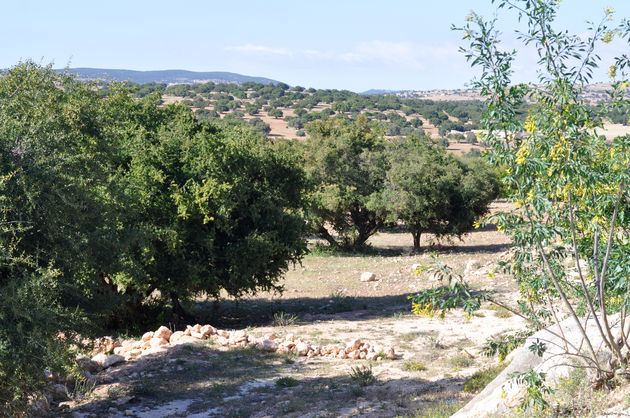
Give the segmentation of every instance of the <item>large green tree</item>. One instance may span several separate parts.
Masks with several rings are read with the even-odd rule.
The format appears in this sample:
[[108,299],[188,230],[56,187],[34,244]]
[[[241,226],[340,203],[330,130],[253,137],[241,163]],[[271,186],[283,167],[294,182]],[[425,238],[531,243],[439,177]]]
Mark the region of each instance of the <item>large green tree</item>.
[[201,293],[217,297],[222,290],[234,296],[263,289],[279,288],[278,279],[291,263],[299,260],[305,251],[304,222],[299,214],[306,176],[288,153],[276,152],[266,140],[241,123],[214,125],[198,122],[191,111],[182,106],[161,106],[159,94],[137,99],[124,86],[109,86],[106,92],[27,61],[0,75],[0,410],[13,417],[23,411],[29,398],[44,384],[43,370],[55,371],[69,365],[66,344],[84,317],[99,325],[139,320],[151,293],[163,307],[170,306],[180,318],[184,314],[181,302]]
[[489,168],[480,162],[465,163],[446,153],[444,149],[430,143],[428,139],[412,137],[392,145],[390,152],[391,167],[388,173],[380,204],[392,221],[401,221],[412,234],[414,250],[420,250],[420,238],[423,233],[429,232],[438,236],[451,235],[460,236],[471,228],[474,220],[487,212],[489,203],[498,195],[498,180]]
[[363,246],[369,237],[375,233],[385,223],[385,212],[374,204],[382,191],[388,166],[382,132],[375,124],[360,116],[355,121],[342,118],[336,118],[315,122],[308,126],[309,137],[304,150],[305,165],[314,189],[310,196],[308,208],[309,220],[314,230],[332,245],[357,248]]

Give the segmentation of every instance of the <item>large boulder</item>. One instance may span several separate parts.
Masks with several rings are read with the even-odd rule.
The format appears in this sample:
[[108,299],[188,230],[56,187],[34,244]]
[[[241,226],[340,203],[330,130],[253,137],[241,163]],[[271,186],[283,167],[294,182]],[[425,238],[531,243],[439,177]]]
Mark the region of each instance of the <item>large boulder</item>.
[[[508,357],[510,364],[487,386],[452,417],[457,418],[469,418],[491,416],[507,416],[512,408],[517,407],[525,394],[524,387],[512,382],[509,376],[514,373],[522,373],[533,369],[540,373],[546,373],[546,384],[553,387],[559,382],[560,378],[565,377],[573,370],[577,355],[576,348],[582,347],[582,351],[586,350],[586,343],[576,322],[573,318],[568,318],[553,326],[537,332],[528,338],[522,346],[512,352]],[[606,365],[611,358],[611,353],[607,350],[595,321],[591,318],[586,324],[585,331],[601,363]],[[540,357],[529,349],[532,344],[542,342],[546,345],[546,351]],[[564,350],[565,345],[561,337],[561,333],[567,338],[569,353]],[[618,317],[609,317],[609,322],[613,324],[618,323]],[[613,335],[617,334],[619,329],[613,329]],[[560,326],[563,333],[558,331]],[[585,320],[580,320],[583,325]]]

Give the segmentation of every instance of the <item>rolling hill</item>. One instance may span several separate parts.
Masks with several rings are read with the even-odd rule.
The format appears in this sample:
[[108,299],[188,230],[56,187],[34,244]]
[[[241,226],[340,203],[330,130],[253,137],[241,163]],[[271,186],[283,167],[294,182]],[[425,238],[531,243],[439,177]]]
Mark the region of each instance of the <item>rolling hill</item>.
[[264,84],[279,84],[279,81],[261,77],[257,77],[228,72],[198,72],[183,70],[172,70],[140,71],[120,69],[78,68],[70,68],[68,69],[58,69],[55,71],[64,72],[68,72],[76,75],[79,79],[92,80],[117,81],[128,81],[140,84],[151,83],[181,84],[183,83],[190,84],[207,82],[224,83],[232,83],[241,84],[247,82],[254,82]]

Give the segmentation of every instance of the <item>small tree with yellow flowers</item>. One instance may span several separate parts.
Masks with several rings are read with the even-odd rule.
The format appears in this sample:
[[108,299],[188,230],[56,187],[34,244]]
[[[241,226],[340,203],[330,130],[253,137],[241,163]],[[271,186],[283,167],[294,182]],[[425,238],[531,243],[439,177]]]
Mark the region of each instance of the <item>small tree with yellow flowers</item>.
[[[567,343],[567,355],[574,355],[599,383],[605,383],[621,368],[627,368],[630,357],[630,322],[628,315],[630,302],[630,135],[607,139],[599,133],[609,113],[628,108],[630,57],[625,54],[608,63],[602,63],[597,52],[601,45],[617,39],[626,45],[630,44],[630,21],[626,18],[615,24],[613,9],[607,8],[600,23],[589,25],[588,35],[574,35],[554,29],[559,0],[496,0],[497,7],[517,14],[525,29],[519,32],[519,39],[538,52],[539,76],[536,84],[513,84],[511,80],[516,52],[500,49],[500,34],[495,28],[496,20],[487,21],[475,13],[470,14],[464,26],[459,29],[470,46],[462,49],[472,66],[481,69],[481,76],[472,83],[486,99],[487,109],[483,122],[485,131],[483,141],[490,145],[489,159],[505,173],[503,179],[514,206],[513,210],[493,215],[491,220],[512,237],[515,255],[503,265],[517,279],[521,293],[518,309],[537,329],[550,326],[564,338],[562,327],[566,318],[582,335],[586,344],[573,350]],[[593,79],[594,70],[603,64],[610,65],[611,88],[604,105],[593,108],[584,97],[584,89]],[[585,325],[586,318],[596,324],[599,336],[613,360],[603,362]],[[415,296],[416,310],[428,305],[433,309],[450,308],[454,305],[436,303],[435,298],[425,292]],[[457,291],[457,296],[470,299],[467,306],[479,306],[473,302],[489,296]],[[525,102],[529,107],[525,118],[516,112]],[[453,288],[461,287],[462,280],[458,278]]]

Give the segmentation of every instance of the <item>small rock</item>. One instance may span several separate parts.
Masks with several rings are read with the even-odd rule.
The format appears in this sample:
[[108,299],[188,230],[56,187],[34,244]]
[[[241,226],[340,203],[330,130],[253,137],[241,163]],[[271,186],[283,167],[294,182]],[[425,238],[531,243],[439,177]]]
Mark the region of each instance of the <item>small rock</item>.
[[182,331],[177,331],[173,333],[172,333],[169,339],[169,343],[172,344],[173,344],[178,341],[178,340],[184,336],[184,332]]
[[167,342],[172,334],[172,331],[168,328],[164,326],[162,326],[154,333],[153,338],[160,338],[166,340]]
[[183,335],[174,342],[171,344],[176,345],[189,344],[194,343],[198,341],[199,340],[189,335]]
[[266,339],[259,343],[259,348],[264,351],[271,352],[278,350],[278,346],[274,340]]
[[361,346],[362,343],[360,339],[352,339],[346,346],[346,350],[351,349],[348,351],[351,351],[358,350]]
[[128,360],[136,357],[142,354],[142,350],[140,349],[132,349],[125,353],[125,357],[127,361]]
[[142,351],[141,356],[163,353],[167,351],[167,348],[164,346],[159,346],[157,347],[150,347],[145,350]]
[[73,408],[76,404],[76,402],[74,401],[63,401],[65,402],[61,402],[58,404],[58,408],[63,410],[64,409],[69,409]]
[[94,361],[89,358],[85,356],[82,356],[77,358],[77,363],[81,369],[90,373],[97,373],[101,368],[100,364],[98,362]]
[[94,361],[102,367],[106,369],[115,365],[125,362],[125,358],[123,356],[115,354],[108,355],[103,353],[100,353],[92,357],[92,361]]
[[375,274],[371,272],[362,272],[360,276],[360,281],[363,282],[368,282],[377,281],[376,274]]
[[144,333],[141,339],[143,341],[149,341],[154,336],[154,332],[153,331],[149,331],[149,332]]
[[296,350],[298,355],[301,356],[306,356],[311,348],[309,344],[301,341],[296,344]]
[[153,337],[150,341],[150,347],[154,348],[155,347],[159,347],[168,346],[169,344],[168,340],[165,339],[160,337]]
[[128,346],[123,346],[114,348],[113,353],[119,355],[123,355],[123,356],[128,352],[134,349],[135,348],[131,345],[126,345]]
[[205,325],[201,327],[199,332],[205,337],[209,337],[211,335],[216,334],[217,330],[213,327],[210,325]]
[[392,347],[391,347],[387,350],[386,351],[386,357],[391,360],[395,360],[397,358],[395,352],[394,348]]

